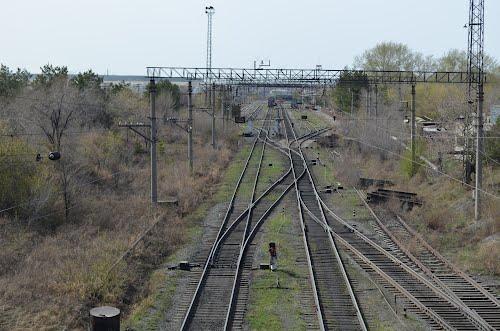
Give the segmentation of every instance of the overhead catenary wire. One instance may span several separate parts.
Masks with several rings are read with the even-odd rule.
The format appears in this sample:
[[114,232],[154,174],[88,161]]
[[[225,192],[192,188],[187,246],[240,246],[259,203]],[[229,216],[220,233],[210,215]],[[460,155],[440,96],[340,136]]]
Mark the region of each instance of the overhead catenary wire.
[[[423,163],[418,162],[411,159],[403,156],[398,153],[392,151],[382,147],[371,144],[354,137],[351,137],[338,133],[346,139],[353,140],[370,147],[384,151],[397,156],[398,157],[405,160],[424,167],[436,172],[450,179],[468,187],[472,189],[476,189],[476,187],[446,173],[438,169],[434,169]],[[490,192],[481,189],[480,191],[485,194],[493,198],[500,200],[500,196],[498,196]]]
[[[31,101],[39,102],[45,104],[55,103],[59,103],[67,105],[77,106],[98,107],[104,107],[106,103],[94,103],[96,104],[85,102],[80,102],[64,101],[59,101],[47,99],[43,99],[31,97],[23,96],[13,96],[14,99],[28,100]],[[136,110],[140,107],[129,107],[115,106],[112,108],[118,108],[124,110]]]
[[[478,137],[469,137],[458,135],[450,135],[444,134],[439,132],[437,135],[429,135],[415,134],[415,136],[427,139],[435,140],[448,140],[463,139],[476,140]],[[378,125],[374,122],[367,121],[367,124],[373,126],[382,130],[389,133],[396,135],[409,135],[409,132],[401,131],[388,128],[386,126],[382,126]],[[500,136],[485,136],[481,139],[500,139]],[[347,120],[355,121],[358,119],[353,115],[346,112],[341,112],[353,118]],[[409,139],[411,138],[406,138]]]

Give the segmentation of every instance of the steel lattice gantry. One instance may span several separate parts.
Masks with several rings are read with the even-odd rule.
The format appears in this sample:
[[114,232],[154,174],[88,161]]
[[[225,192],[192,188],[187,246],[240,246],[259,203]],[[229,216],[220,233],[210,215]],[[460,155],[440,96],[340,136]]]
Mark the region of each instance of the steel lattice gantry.
[[341,78],[343,82],[359,82],[362,77],[372,84],[405,84],[428,83],[452,83],[465,84],[469,82],[469,73],[465,72],[397,71],[340,70],[316,69],[273,69],[267,68],[263,69],[225,68],[199,68],[177,67],[147,67],[147,77],[151,79],[173,79],[185,81],[211,81],[216,84],[241,85],[266,86],[300,86],[315,85],[334,86]]

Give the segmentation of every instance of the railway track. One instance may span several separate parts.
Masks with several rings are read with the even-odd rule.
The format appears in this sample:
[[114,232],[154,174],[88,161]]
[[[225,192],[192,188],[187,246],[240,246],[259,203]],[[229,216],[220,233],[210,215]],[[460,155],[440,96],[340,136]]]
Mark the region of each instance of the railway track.
[[[182,324],[181,330],[214,330],[243,329],[243,322],[247,306],[251,268],[255,247],[252,242],[261,225],[269,214],[290,189],[295,187],[303,232],[303,238],[318,321],[321,330],[366,330],[364,320],[337,247],[342,246],[376,280],[398,296],[408,309],[424,318],[433,329],[456,330],[498,330],[498,299],[468,276],[459,272],[420,238],[424,249],[412,255],[395,239],[396,235],[404,240],[415,237],[415,233],[399,219],[399,227],[393,220],[379,227],[377,231],[385,243],[380,245],[351,226],[337,215],[323,202],[316,189],[313,177],[301,148],[303,142],[324,131],[318,129],[297,139],[289,117],[285,116],[285,133],[289,144],[286,148],[268,137],[266,127],[259,130],[233,194],[231,202],[205,264],[196,289]],[[262,160],[267,145],[279,150],[289,158],[290,164],[288,171],[258,196],[256,191]],[[245,195],[240,192],[242,186],[250,187],[250,194]]]
[[[302,207],[316,223],[324,230],[329,232],[331,236],[348,249],[358,263],[368,271],[378,280],[398,294],[401,295],[410,309],[427,319],[432,327],[436,329],[461,330],[495,330],[497,325],[493,322],[487,323],[486,318],[496,319],[490,315],[493,311],[488,306],[484,311],[484,318],[469,306],[455,294],[437,285],[432,281],[422,276],[422,270],[416,271],[406,264],[404,260],[394,256],[336,215],[321,199],[318,195],[311,176],[312,185],[314,192],[314,196],[320,201],[320,205],[326,210],[326,214],[320,215],[314,207],[309,207],[307,200],[300,197]],[[467,293],[466,288],[458,291],[463,294]],[[483,300],[479,305],[484,304]]]
[[326,213],[326,222],[313,208],[309,208],[307,203],[303,198],[301,202],[302,206],[313,219],[319,225],[348,250],[359,264],[372,274],[375,278],[394,291],[402,296],[411,310],[419,314],[428,320],[431,326],[436,329],[463,330],[495,330],[483,318],[454,296],[441,289],[432,282],[410,267],[403,261],[392,255],[383,248],[351,226],[339,217],[319,198]]
[[296,147],[290,149],[290,153],[294,174],[305,172],[305,175],[300,177],[296,176],[296,194],[303,232],[303,238],[308,263],[311,282],[316,305],[319,323],[322,330],[367,330],[355,296],[334,239],[315,221],[314,216],[326,222],[322,206],[315,191],[314,183],[307,166],[307,161],[303,155],[297,138],[290,120],[285,115],[285,131],[288,137],[296,142]]
[[[195,292],[181,326],[181,330],[208,330],[237,329],[242,327],[248,294],[248,278],[254,251],[252,241],[262,223],[272,210],[279,202],[289,189],[293,188],[293,178],[291,174],[291,168],[257,197],[256,190],[265,149],[269,144],[266,130],[261,129],[253,144],[246,163],[238,181],[221,227],[209,254]],[[277,194],[278,198],[269,198]]]
[[401,297],[410,310],[418,314],[428,321],[431,327],[435,329],[456,330],[494,330],[472,311],[450,296],[432,282],[409,266],[402,260],[392,254],[356,229],[346,223],[334,213],[323,203],[328,213],[329,225],[325,229],[343,245],[347,248],[357,262],[376,279]]
[[[425,273],[427,277],[456,300],[476,313],[487,324],[493,329],[500,330],[500,303],[497,297],[487,289],[448,261],[425,241],[417,232],[409,227],[400,217],[384,212],[382,217],[379,217],[366,202],[361,192],[356,191],[376,221],[375,229],[384,244],[397,256],[418,271]],[[403,242],[408,243],[413,243],[411,251]]]

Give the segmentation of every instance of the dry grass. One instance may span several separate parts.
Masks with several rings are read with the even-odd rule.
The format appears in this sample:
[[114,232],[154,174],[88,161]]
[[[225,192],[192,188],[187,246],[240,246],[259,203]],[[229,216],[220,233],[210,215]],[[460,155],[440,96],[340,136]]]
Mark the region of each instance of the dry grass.
[[[230,139],[224,140],[226,136],[232,138],[234,129],[219,138],[219,148],[215,151],[208,145],[207,132],[201,131],[195,138],[195,176],[189,177],[184,133],[164,132],[164,139],[171,142],[159,154],[159,197],[174,196],[179,199],[179,207],[163,207],[156,211],[150,210],[149,197],[149,163],[144,155],[122,155],[111,159],[109,151],[99,156],[90,167],[92,176],[102,178],[101,182],[79,189],[79,205],[73,210],[71,220],[47,232],[43,224],[51,222],[50,217],[39,221],[29,226],[11,219],[0,219],[0,330],[24,330],[85,329],[89,308],[96,305],[109,304],[120,307],[126,315],[129,306],[148,292],[144,285],[149,273],[186,240],[186,222],[181,217],[190,213],[205,199],[213,193],[213,187],[217,184],[230,160]],[[159,216],[160,221],[127,256],[110,271],[110,267]],[[100,143],[98,135],[94,134],[85,140],[94,151]],[[111,145],[106,147],[113,153],[127,150],[120,146]],[[117,178],[109,174],[116,169],[126,171]],[[114,137],[107,136],[108,140],[114,141]]]
[[492,241],[490,242],[484,243],[480,245],[477,253],[478,261],[481,261],[483,263],[480,263],[486,270],[488,273],[496,275],[500,275],[500,263],[497,262],[500,261],[500,242],[496,241],[497,242]]
[[[398,165],[400,161],[396,156],[381,157],[376,150],[371,153],[360,145],[350,141],[344,140],[344,145],[337,150],[348,159],[339,165],[345,169],[336,169],[336,175],[340,180],[349,182],[350,174],[355,173],[355,169],[360,169],[363,176],[372,178],[392,180],[395,184],[394,189],[413,192],[417,193],[423,200],[425,206],[415,208],[403,216],[413,227],[423,234],[427,241],[456,263],[462,268],[471,272],[484,273],[500,276],[498,265],[498,257],[500,250],[498,235],[500,227],[500,204],[497,199],[483,195],[483,215],[479,222],[474,222],[474,204],[471,191],[464,186],[443,176],[437,176],[434,172],[420,171],[413,177],[409,179],[402,175]],[[500,184],[500,168],[487,167],[485,170],[484,189],[499,196],[498,188]],[[460,178],[459,164],[449,159],[445,171],[455,177]],[[401,215],[400,205],[388,202],[387,208]],[[357,133],[353,128],[348,126],[347,129]]]

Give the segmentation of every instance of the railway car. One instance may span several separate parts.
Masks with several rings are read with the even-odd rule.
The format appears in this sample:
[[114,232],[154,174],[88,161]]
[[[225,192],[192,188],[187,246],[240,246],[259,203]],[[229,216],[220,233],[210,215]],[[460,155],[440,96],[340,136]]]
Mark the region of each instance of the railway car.
[[276,100],[274,97],[269,97],[268,100],[268,107],[275,107],[277,105]]

